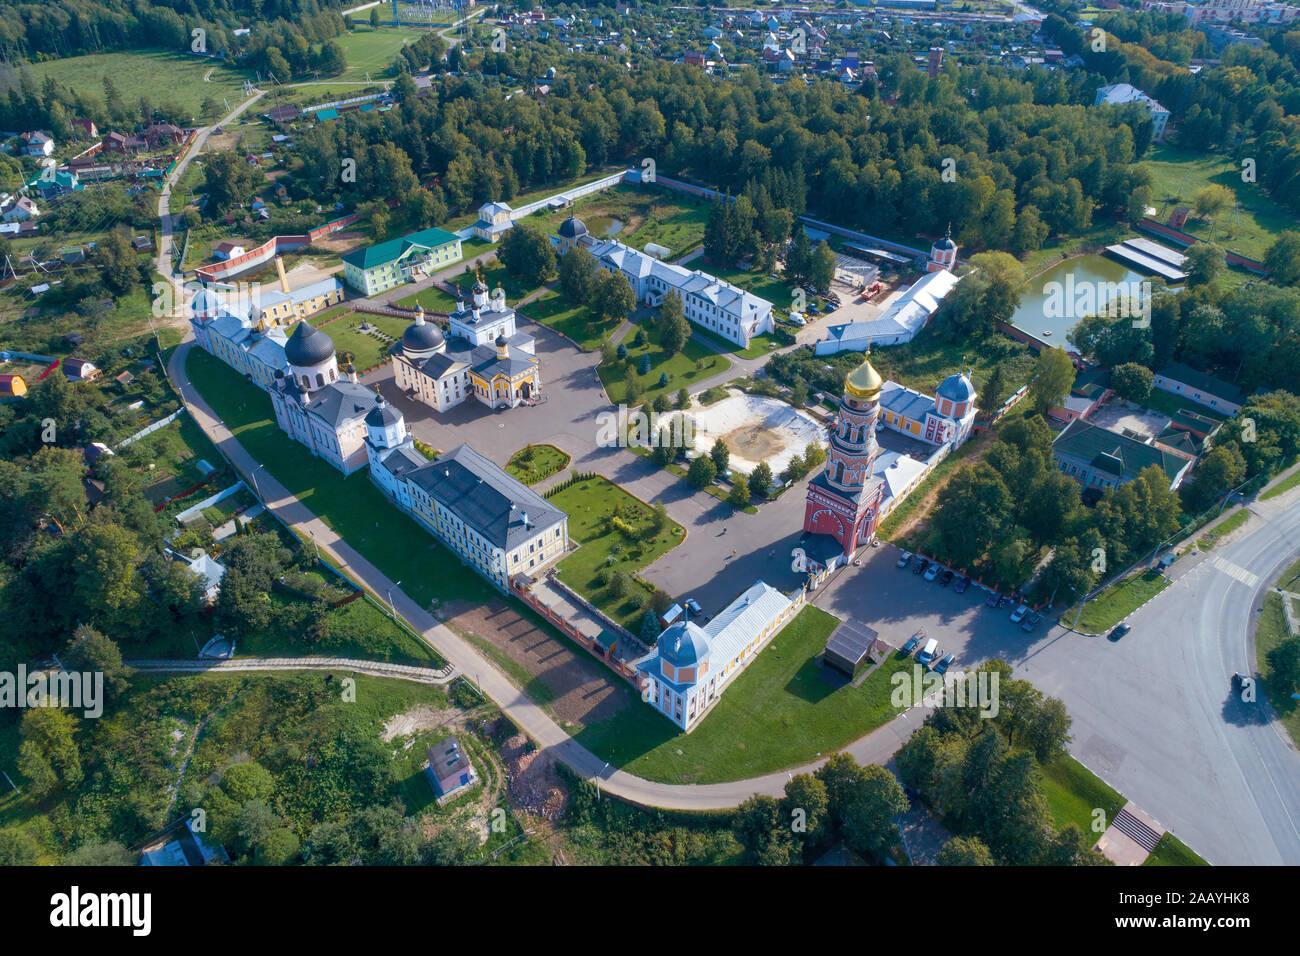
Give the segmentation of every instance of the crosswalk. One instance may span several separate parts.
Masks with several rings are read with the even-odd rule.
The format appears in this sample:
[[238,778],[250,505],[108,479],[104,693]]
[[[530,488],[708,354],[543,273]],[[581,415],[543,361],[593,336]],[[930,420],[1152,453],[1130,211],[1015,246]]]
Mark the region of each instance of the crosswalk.
[[1234,563],[1220,557],[1215,557],[1212,562],[1212,566],[1217,570],[1242,583],[1253,589],[1259,585],[1259,577]]

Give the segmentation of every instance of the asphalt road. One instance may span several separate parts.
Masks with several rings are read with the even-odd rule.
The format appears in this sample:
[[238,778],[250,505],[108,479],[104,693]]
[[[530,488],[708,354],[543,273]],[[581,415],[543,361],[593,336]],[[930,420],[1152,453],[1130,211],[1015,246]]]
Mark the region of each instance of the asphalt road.
[[1267,589],[1300,552],[1300,490],[1250,506],[1256,516],[1206,556],[1180,559],[1189,563],[1166,590],[1129,617],[1134,630],[1115,644],[1103,637],[1085,638],[1057,627],[1012,664],[1043,691],[1062,697],[1074,719],[1071,753],[1213,864],[1300,865],[1300,757],[1266,702],[1243,703],[1230,687],[1233,672],[1254,672],[1253,629]]

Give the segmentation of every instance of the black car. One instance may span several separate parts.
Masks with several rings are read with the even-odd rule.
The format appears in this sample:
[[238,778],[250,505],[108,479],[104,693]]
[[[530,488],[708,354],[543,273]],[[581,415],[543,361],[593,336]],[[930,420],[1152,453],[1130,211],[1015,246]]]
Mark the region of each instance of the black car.
[[931,562],[927,559],[923,558],[913,565],[912,573],[918,575],[923,574],[928,568]]
[[999,594],[995,592],[990,592],[989,597],[987,598],[985,603],[988,608],[999,608],[1001,599]]
[[951,583],[955,576],[954,572],[950,569],[943,572],[939,582],[941,586],[946,587]]
[[954,587],[954,593],[964,593],[969,587],[971,583],[971,578],[968,576],[963,576],[956,584]]
[[1042,620],[1042,616],[1036,612],[1030,612],[1023,620],[1021,624],[1021,629],[1026,632],[1032,632],[1037,625]]
[[1121,622],[1108,635],[1109,641],[1116,642],[1123,638],[1131,629],[1131,625],[1126,622]]

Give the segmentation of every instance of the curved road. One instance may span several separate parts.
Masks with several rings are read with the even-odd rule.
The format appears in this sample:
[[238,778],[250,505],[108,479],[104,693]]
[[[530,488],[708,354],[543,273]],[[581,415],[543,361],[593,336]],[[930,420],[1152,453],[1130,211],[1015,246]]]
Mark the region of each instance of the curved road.
[[[1046,634],[1012,663],[1045,692],[1062,697],[1074,718],[1073,754],[1209,860],[1219,864],[1300,864],[1300,757],[1264,701],[1244,705],[1229,691],[1231,673],[1253,668],[1253,629],[1265,590],[1300,551],[1300,488],[1269,501],[1250,504],[1255,517],[1207,556],[1186,559],[1174,568],[1175,583],[1130,617],[1135,631],[1119,643],[1073,636],[1060,627]],[[610,767],[575,741],[474,648],[396,589],[393,601],[405,618],[460,671],[470,675],[518,726],[583,776],[599,779],[606,791],[643,805],[692,810],[729,808],[756,793],[779,796],[790,775],[820,763],[741,781],[708,785],[669,785],[646,780]],[[169,362],[169,371],[196,421],[247,478],[281,519],[316,538],[316,543],[378,596],[386,596],[393,583],[347,544],[248,455],[189,382],[183,366],[193,339],[188,336]],[[885,764],[923,718],[912,710],[845,749],[860,761]],[[160,202],[159,272],[171,278],[170,190],[212,130],[203,128],[164,186]],[[228,124],[264,94],[260,91],[221,121]]]

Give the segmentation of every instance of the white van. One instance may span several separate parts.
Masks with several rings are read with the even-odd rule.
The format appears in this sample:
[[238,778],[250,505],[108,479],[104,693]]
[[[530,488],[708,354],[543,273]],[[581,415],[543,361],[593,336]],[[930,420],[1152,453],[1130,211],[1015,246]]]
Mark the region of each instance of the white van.
[[917,661],[923,665],[927,665],[935,659],[938,651],[937,639],[931,638],[927,642],[922,650],[917,656]]

